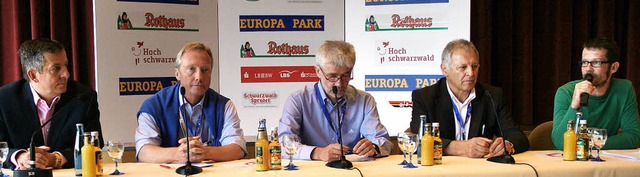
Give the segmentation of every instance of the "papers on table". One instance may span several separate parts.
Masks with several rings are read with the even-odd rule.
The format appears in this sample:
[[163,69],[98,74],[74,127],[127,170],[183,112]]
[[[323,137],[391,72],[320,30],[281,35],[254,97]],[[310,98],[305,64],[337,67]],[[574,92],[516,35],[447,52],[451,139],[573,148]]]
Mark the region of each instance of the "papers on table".
[[614,152],[608,151],[601,151],[601,155],[625,159],[629,160],[636,161],[640,160],[640,152],[636,151],[612,151]]

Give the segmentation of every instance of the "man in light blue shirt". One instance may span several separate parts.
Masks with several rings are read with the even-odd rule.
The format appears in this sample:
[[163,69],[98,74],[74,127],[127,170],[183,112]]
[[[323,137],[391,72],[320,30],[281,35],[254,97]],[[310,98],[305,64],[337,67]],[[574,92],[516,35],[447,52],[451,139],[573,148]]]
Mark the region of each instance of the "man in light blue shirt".
[[[330,161],[338,160],[342,152],[351,151],[355,154],[372,157],[377,156],[387,156],[393,147],[386,129],[380,122],[374,98],[369,94],[350,85],[349,82],[352,78],[352,71],[355,64],[355,52],[352,45],[343,41],[327,41],[317,50],[315,71],[321,81],[306,86],[302,89],[292,93],[284,103],[284,110],[279,125],[279,138],[280,142],[286,134],[293,134],[300,138],[301,145],[294,158],[298,159]],[[342,140],[345,146],[341,147],[338,141],[338,132],[340,126],[342,131]],[[337,114],[339,110],[343,122],[341,126]],[[334,86],[338,89],[336,95],[331,91]],[[282,156],[288,157],[284,152]]]

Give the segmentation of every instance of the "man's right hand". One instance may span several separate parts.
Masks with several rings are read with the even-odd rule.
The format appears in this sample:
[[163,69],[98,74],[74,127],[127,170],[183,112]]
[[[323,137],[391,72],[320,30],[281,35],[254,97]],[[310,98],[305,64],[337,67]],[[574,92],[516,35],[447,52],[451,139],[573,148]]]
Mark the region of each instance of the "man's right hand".
[[473,158],[479,158],[483,157],[489,153],[489,148],[492,142],[492,140],[482,137],[475,137],[468,140],[463,140],[453,141],[446,147],[447,154],[470,157]]
[[576,84],[574,90],[572,98],[571,107],[574,109],[579,109],[580,107],[580,96],[582,93],[586,93],[591,94],[595,91],[596,87],[592,85],[592,83],[586,80]]
[[[313,161],[314,160],[321,160],[327,162],[340,159],[340,158],[342,154],[341,153],[340,144],[334,143],[336,144],[331,144],[327,146],[323,147],[316,147],[313,151],[311,156]],[[348,148],[347,146],[342,146],[342,152],[345,153],[347,152]]]
[[[193,162],[201,162],[203,161],[205,156],[204,155],[205,152],[204,147],[205,145],[201,142],[200,141],[200,136],[195,136],[197,137],[193,137],[189,138],[190,157],[190,161]],[[186,162],[187,152],[187,138],[183,138],[178,141],[180,145],[178,146],[176,151],[173,157],[174,157],[174,161],[177,163],[184,163]]]
[[[55,161],[55,156],[51,153],[47,152],[50,148],[46,146],[35,147],[36,155],[35,160],[36,168],[37,168],[43,169],[47,167],[54,166],[53,165]],[[29,165],[30,157],[30,153],[28,149],[27,151],[20,154],[16,157],[16,161],[20,170],[25,170],[29,168],[30,168],[30,163]]]

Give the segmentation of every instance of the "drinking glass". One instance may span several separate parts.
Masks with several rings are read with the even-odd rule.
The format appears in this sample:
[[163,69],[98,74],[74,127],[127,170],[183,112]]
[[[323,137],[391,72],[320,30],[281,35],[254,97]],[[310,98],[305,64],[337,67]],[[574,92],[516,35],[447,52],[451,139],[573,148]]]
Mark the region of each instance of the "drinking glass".
[[593,159],[591,160],[593,161],[602,162],[606,161],[600,158],[600,151],[601,149],[605,144],[608,136],[607,131],[606,129],[594,129],[592,134],[591,136],[591,140],[595,143],[593,143],[595,148],[597,149],[597,157]]
[[2,166],[6,159],[7,158],[9,149],[8,146],[7,142],[0,142],[0,177],[4,177],[5,175],[2,171]]
[[409,133],[405,133],[405,137],[406,135],[407,139],[405,139],[404,145],[406,150],[409,155],[410,159],[407,165],[404,166],[404,168],[416,168],[418,167],[413,164],[412,163],[412,159],[413,153],[417,150],[418,136],[417,134]]
[[118,162],[121,158],[123,154],[124,150],[124,143],[119,140],[110,140],[107,142],[107,146],[108,154],[113,160],[115,164],[115,171],[110,174],[111,175],[123,175],[124,173],[119,171],[118,168]]
[[408,137],[405,137],[403,133],[398,133],[397,140],[398,145],[399,149],[403,152],[404,160],[400,163],[397,165],[406,165],[409,163],[406,160],[407,153],[405,148],[404,143],[407,138]]
[[282,144],[285,150],[285,152],[289,157],[290,162],[286,167],[285,165],[285,170],[298,170],[298,167],[292,163],[292,159],[295,154],[297,153],[299,145],[300,145],[299,139],[296,135],[290,134],[285,134],[284,136],[283,134],[283,139]]

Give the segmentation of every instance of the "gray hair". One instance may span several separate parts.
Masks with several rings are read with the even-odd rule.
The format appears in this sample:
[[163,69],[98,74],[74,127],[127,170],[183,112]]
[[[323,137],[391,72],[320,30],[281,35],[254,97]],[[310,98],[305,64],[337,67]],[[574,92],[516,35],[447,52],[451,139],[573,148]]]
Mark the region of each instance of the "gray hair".
[[23,76],[26,80],[29,80],[27,73],[28,70],[34,69],[41,74],[45,63],[44,53],[57,53],[65,50],[64,46],[60,43],[54,40],[43,38],[39,38],[37,39],[24,41],[21,45],[18,52],[20,57],[21,65]]
[[317,52],[316,59],[316,64],[322,68],[326,64],[330,63],[340,67],[344,67],[353,68],[355,64],[356,57],[355,56],[355,50],[352,44],[342,41],[338,41],[326,40],[319,48]]
[[182,59],[181,58],[183,54],[193,50],[196,51],[202,51],[206,52],[209,56],[211,61],[210,60],[212,68],[213,66],[213,58],[211,50],[208,46],[202,43],[198,42],[192,42],[184,45],[180,51],[178,52],[175,64],[176,69],[177,68],[179,68],[182,63]]
[[447,64],[445,65],[450,66],[451,62],[451,58],[453,53],[456,49],[461,49],[467,51],[473,51],[479,58],[479,54],[478,51],[473,43],[465,39],[455,39],[457,40],[450,41],[446,46],[442,52],[442,64]]

